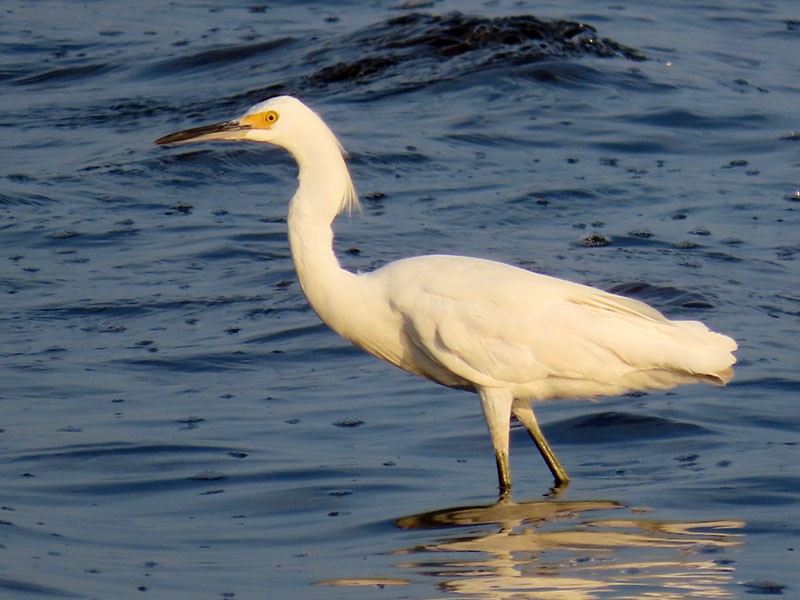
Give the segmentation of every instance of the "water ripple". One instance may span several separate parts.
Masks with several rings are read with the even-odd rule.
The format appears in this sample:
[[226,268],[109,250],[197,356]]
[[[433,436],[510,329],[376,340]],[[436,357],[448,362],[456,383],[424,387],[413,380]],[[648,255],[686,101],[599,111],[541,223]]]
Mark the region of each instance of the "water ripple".
[[219,67],[228,68],[234,63],[253,58],[263,59],[265,55],[270,55],[274,50],[283,48],[297,41],[289,37],[283,37],[274,40],[245,44],[239,44],[216,48],[165,60],[150,65],[139,75],[147,80],[153,77],[173,76],[180,73],[191,72]]
[[709,429],[693,423],[683,422],[656,416],[609,411],[572,418],[551,424],[548,429],[548,436],[552,435],[552,439],[569,443],[580,444],[606,443],[620,440],[667,439],[688,436],[708,435],[714,433]]

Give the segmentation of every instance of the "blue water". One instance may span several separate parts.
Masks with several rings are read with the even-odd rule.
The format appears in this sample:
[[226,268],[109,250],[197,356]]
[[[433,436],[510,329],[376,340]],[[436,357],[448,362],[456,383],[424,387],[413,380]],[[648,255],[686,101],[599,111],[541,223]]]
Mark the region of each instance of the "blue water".
[[[0,598],[538,598],[743,597],[799,594],[797,505],[800,498],[800,383],[797,341],[800,330],[800,8],[795,2],[431,2],[404,9],[402,2],[168,3],[10,1],[2,5],[0,83]],[[285,206],[294,189],[295,166],[282,152],[253,144],[155,148],[151,140],[179,129],[235,117],[259,99],[285,92],[297,94],[324,116],[344,143],[365,210],[337,222],[337,248],[348,269],[369,269],[405,255],[446,252],[492,258],[641,298],[673,317],[699,319],[739,340],[737,379],[725,388],[694,386],[667,392],[545,404],[536,413],[574,481],[560,496],[549,497],[550,475],[523,430],[512,430],[513,503],[497,505],[492,451],[476,398],[413,378],[352,348],[325,328],[308,307],[293,274],[285,232]],[[590,24],[574,46],[555,43],[476,44],[469,52],[432,43],[445,33],[441,20],[409,14],[446,15],[456,9],[479,19],[525,14]]]

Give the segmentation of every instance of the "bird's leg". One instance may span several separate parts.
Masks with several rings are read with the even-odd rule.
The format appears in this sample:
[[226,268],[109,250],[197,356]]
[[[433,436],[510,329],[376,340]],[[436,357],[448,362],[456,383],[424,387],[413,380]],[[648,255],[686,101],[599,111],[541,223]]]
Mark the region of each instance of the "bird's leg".
[[544,460],[554,477],[557,486],[568,483],[569,477],[547,441],[539,425],[529,401],[526,400],[514,399],[512,409],[513,413],[528,431],[530,435],[540,452]]
[[507,494],[511,487],[511,478],[509,462],[509,434],[511,411],[513,397],[508,391],[494,388],[480,388],[479,395],[484,416],[488,426],[495,453],[500,491],[502,495]]

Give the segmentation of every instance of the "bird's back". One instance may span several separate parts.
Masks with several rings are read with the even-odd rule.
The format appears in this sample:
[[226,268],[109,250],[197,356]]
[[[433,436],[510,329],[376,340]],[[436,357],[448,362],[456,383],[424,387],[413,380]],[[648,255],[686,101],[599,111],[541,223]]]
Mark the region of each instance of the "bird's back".
[[379,292],[397,331],[398,348],[391,357],[380,356],[406,369],[452,387],[510,387],[516,396],[542,400],[559,397],[589,397],[642,389],[663,389],[684,383],[705,382],[724,384],[732,378],[735,342],[695,321],[671,321],[651,307],[639,301],[603,292],[597,289],[491,261],[456,256],[436,255],[399,260],[365,276]]

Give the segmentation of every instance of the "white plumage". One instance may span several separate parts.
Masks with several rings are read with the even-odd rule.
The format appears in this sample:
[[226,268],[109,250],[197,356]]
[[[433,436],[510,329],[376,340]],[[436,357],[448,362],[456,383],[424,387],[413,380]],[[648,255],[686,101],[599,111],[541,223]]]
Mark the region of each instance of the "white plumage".
[[446,386],[478,392],[494,446],[501,491],[509,490],[511,483],[508,461],[509,421],[513,413],[527,428],[559,485],[569,479],[537,424],[530,402],[573,397],[590,397],[701,382],[725,385],[733,376],[735,342],[695,321],[672,321],[642,302],[497,262],[460,256],[433,255],[399,260],[370,273],[355,274],[342,269],[334,255],[331,223],[339,213],[358,205],[341,146],[325,123],[299,100],[284,95],[256,105],[239,119],[183,131],[160,138],[156,143],[166,144],[219,139],[267,142],[287,149],[299,163],[298,189],[289,206],[288,229],[293,260],[303,290],[315,311],[328,326],[358,347],[405,370]]

